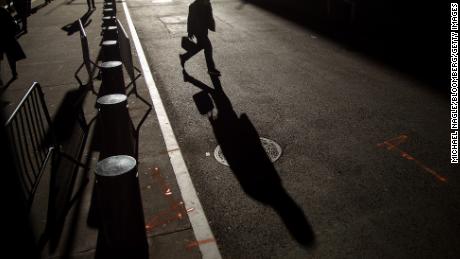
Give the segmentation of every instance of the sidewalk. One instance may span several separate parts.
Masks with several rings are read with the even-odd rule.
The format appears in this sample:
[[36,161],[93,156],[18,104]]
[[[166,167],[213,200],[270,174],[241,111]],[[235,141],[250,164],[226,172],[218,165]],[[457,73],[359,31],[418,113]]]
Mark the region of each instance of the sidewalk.
[[[48,172],[42,177],[29,216],[30,222],[37,245],[42,245],[40,252],[42,258],[94,258],[97,248],[98,229],[91,225],[92,194],[94,183],[94,170],[99,154],[97,149],[98,135],[93,133],[96,126],[97,111],[95,107],[97,96],[89,91],[79,90],[79,84],[74,77],[74,73],[82,62],[82,53],[78,28],[72,25],[76,19],[88,14],[85,0],[68,1],[56,0],[50,4],[43,6],[30,16],[28,22],[28,33],[18,39],[28,58],[17,63],[19,77],[6,88],[1,89],[2,107],[7,115],[11,113],[32,83],[36,81],[40,83],[44,92],[47,106],[57,128],[62,151],[76,156],[75,158],[89,167],[72,170],[76,165],[69,165],[68,170],[60,171],[58,176],[53,176]],[[134,95],[130,95],[128,99],[130,116],[135,126],[140,124],[138,170],[150,258],[200,258],[201,254],[187,215],[194,208],[186,208],[183,204],[176,180],[155,114],[149,107]],[[86,28],[92,61],[98,60],[101,37],[102,2],[98,0],[96,10],[89,14]],[[89,132],[83,131],[76,120],[72,120],[72,112],[79,108],[83,109],[85,120],[90,126]],[[142,76],[136,83],[139,95],[149,101],[149,95]],[[1,63],[1,78],[5,84],[10,78],[9,68],[6,61]],[[127,30],[126,19],[120,2],[117,8],[117,17]],[[56,197],[50,198],[50,182],[57,184]],[[78,73],[83,82],[88,82],[85,69]],[[135,65],[139,67],[137,53],[132,49]],[[94,87],[97,91],[101,81],[95,80]],[[129,77],[125,74],[125,86]],[[50,213],[54,207],[54,218]],[[59,214],[63,217],[63,221],[59,220]],[[83,151],[79,154],[80,144]],[[142,121],[145,115],[147,120]]]

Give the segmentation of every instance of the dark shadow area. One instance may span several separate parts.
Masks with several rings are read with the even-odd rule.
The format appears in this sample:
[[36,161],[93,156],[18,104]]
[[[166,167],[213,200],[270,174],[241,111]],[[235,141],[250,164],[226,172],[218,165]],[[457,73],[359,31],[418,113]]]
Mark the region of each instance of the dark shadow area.
[[3,124],[5,121],[4,113],[0,111],[0,120],[2,124],[0,128],[0,162],[2,166],[1,196],[2,204],[6,209],[3,210],[4,227],[2,231],[6,238],[2,241],[4,249],[1,251],[6,254],[13,255],[17,258],[39,258],[38,250],[34,240],[33,232],[28,217],[28,209],[26,206],[27,201],[22,189],[19,177],[19,173],[15,168],[12,151],[8,137]]
[[196,94],[193,98],[201,114],[207,114],[210,123],[213,129],[215,137],[230,167],[240,184],[246,194],[265,205],[272,207],[278,214],[291,234],[298,243],[306,247],[313,245],[315,238],[312,228],[302,210],[289,195],[283,187],[279,176],[273,164],[264,149],[260,141],[260,137],[257,131],[246,114],[237,115],[232,106],[231,102],[223,90],[219,79],[216,75],[211,77],[214,88],[208,86],[202,82],[194,78],[183,71],[184,75],[184,81],[189,82],[202,90],[200,93]]
[[[80,196],[88,181],[87,176],[78,174],[79,168],[85,168],[89,165],[80,163],[85,146],[88,134],[89,125],[86,121],[83,111],[83,103],[88,91],[87,89],[81,88],[67,92],[57,111],[52,123],[52,131],[48,132],[48,138],[54,138],[56,142],[60,147],[58,152],[55,152],[52,160],[48,203],[47,222],[45,233],[41,236],[40,243],[41,249],[48,241],[51,253],[57,248],[67,215],[76,200]],[[77,177],[81,177],[81,186],[76,187]]]
[[[23,206],[26,213],[27,221],[17,226],[28,226],[29,222],[35,226],[44,224],[43,218],[47,217],[43,232],[35,227],[32,234],[33,247],[31,252],[43,252],[44,247],[49,244],[49,255],[54,252],[61,240],[61,234],[64,227],[64,222],[69,222],[68,215],[72,207],[81,200],[81,195],[88,181],[88,159],[84,165],[80,162],[87,138],[89,125],[83,115],[82,105],[88,91],[81,88],[67,92],[58,108],[54,120],[51,119],[47,108],[46,100],[39,84],[35,82],[23,97],[5,125],[12,148],[11,153],[17,173],[15,175],[18,180],[21,193],[14,195],[14,199],[22,199],[21,203],[15,206]],[[80,168],[85,170],[84,174],[78,174]],[[24,236],[25,243],[29,236]],[[19,258],[33,258],[28,256]],[[78,213],[73,213],[72,218]]]
[[[127,160],[117,156],[98,162],[106,165],[100,167],[96,174],[96,181],[95,188],[97,195],[93,199],[96,203],[96,211],[98,222],[98,234],[95,258],[123,258],[144,259],[148,258],[148,248],[145,230],[145,223],[139,184],[137,174],[137,165],[132,168],[128,165]],[[118,169],[125,172],[119,175],[110,164],[115,163]],[[102,176],[110,171],[114,175]],[[130,159],[135,162],[132,156]],[[103,170],[107,167],[107,171]]]
[[243,0],[243,3],[250,3],[296,23],[322,36],[333,40],[345,46],[349,49],[365,55],[394,69],[400,71],[427,83],[431,88],[441,92],[448,92],[449,88],[448,82],[449,78],[450,22],[450,3],[442,1],[396,1],[374,0],[368,1],[348,0]]
[[[63,258],[70,258],[71,253],[76,240],[75,241],[77,229],[78,228],[77,223],[79,219],[78,217],[78,213],[74,213],[67,220],[69,228],[68,229],[68,238],[62,242],[63,252]],[[89,140],[87,141],[89,149],[86,153],[86,158],[82,159],[84,167],[78,172],[81,178],[89,179],[91,177],[90,172],[92,168],[92,160],[96,155],[96,151],[91,148],[93,147],[92,143],[94,140],[94,136]],[[83,208],[83,200],[79,199],[80,191],[84,192],[84,188],[89,188],[87,185],[87,181],[83,181],[84,185],[82,185],[78,193],[71,199],[70,204],[75,207],[75,211],[81,211]],[[95,123],[96,117],[93,117],[88,124],[88,136],[90,136]]]
[[5,85],[1,87],[0,92],[0,96],[4,94],[4,93],[7,89],[17,78],[13,77],[5,84]]
[[73,22],[66,25],[61,28],[63,30],[67,32],[67,35],[71,35],[75,33],[80,31],[79,20],[80,19],[82,23],[83,27],[85,27],[85,28],[91,23],[92,19],[89,19],[92,14],[95,10],[96,9],[88,9],[86,13],[78,19]]
[[33,14],[34,14],[41,9],[48,5],[48,2],[43,2],[45,3],[42,3],[32,8],[31,7],[30,13]]
[[19,32],[15,35],[16,39],[18,39],[24,35],[28,33],[27,32],[23,30]]
[[[10,104],[10,102],[4,101],[0,99],[0,109],[4,110],[2,109],[4,108]],[[1,122],[4,123],[4,121]],[[1,98],[1,94],[0,96]]]
[[11,152],[23,192],[26,201],[25,206],[29,213],[31,208],[34,197],[43,175],[46,170],[46,167],[56,148],[55,142],[52,142],[46,135],[46,131],[50,129],[51,122],[48,111],[43,98],[43,93],[39,84],[35,82],[27,91],[14,109],[4,126],[7,132],[11,147]]
[[[97,182],[93,185],[91,202],[88,214],[87,222],[88,226],[98,229],[98,237],[95,258],[148,258],[148,249],[145,230],[145,223],[138,179],[136,175],[138,167],[120,175],[107,177],[96,175]],[[90,148],[92,152],[99,152],[99,162],[120,155],[129,155],[138,161],[139,131],[151,110],[151,105],[147,103],[149,107],[135,127],[127,108],[127,100],[118,103],[107,105],[97,104],[99,110],[94,129]]]

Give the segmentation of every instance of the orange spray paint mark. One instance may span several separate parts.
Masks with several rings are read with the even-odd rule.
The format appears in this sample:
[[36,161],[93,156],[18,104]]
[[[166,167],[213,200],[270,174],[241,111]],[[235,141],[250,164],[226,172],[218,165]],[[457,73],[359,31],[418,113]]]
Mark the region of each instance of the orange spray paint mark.
[[401,157],[407,160],[412,161],[418,166],[425,170],[427,172],[434,176],[436,179],[442,182],[447,182],[447,178],[444,177],[440,175],[434,170],[430,168],[406,152],[400,149],[398,146],[408,140],[408,136],[403,134],[399,136],[386,141],[382,143],[377,144],[378,147],[382,147],[387,149],[388,150],[394,150],[398,152]]
[[174,221],[182,220],[186,214],[194,210],[193,208],[186,209],[183,201],[179,201],[174,198],[172,191],[169,185],[161,174],[159,168],[155,167],[151,174],[153,183],[159,185],[166,200],[167,200],[169,207],[155,214],[146,221],[145,228],[147,232],[151,232],[156,228],[160,226],[166,225]]
[[391,150],[395,148],[406,141],[408,138],[408,136],[403,134],[399,136],[391,139],[389,140],[384,141],[384,142],[377,145],[377,146],[381,147],[386,146],[387,151],[388,150]]
[[187,244],[186,248],[189,250],[191,250],[191,249],[199,246],[203,244],[215,242],[215,239],[211,238],[209,239],[201,240],[197,241],[193,241]]

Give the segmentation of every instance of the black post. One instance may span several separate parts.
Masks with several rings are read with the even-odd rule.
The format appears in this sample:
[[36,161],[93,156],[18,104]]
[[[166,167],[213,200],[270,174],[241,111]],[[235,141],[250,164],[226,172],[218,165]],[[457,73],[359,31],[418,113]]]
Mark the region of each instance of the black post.
[[103,159],[110,156],[123,154],[126,155],[135,156],[136,141],[134,128],[127,106],[127,96],[122,94],[110,94],[99,98],[97,101],[98,109],[99,107],[98,119],[100,122],[102,135],[101,144],[100,158]]
[[117,40],[118,38],[118,30],[117,26],[107,26],[102,28],[103,41],[108,40]]
[[96,183],[95,187],[98,194],[96,198],[98,207],[98,214],[100,224],[95,258],[121,258],[148,259],[148,246],[146,236],[142,204],[139,187],[136,161],[133,157],[125,155],[119,155],[117,156],[112,156],[98,162],[96,169]]
[[102,82],[100,90],[100,96],[117,93],[121,94],[125,94],[125,88],[123,72],[122,65],[122,61],[108,61],[102,63],[100,67],[101,71]]
[[117,41],[113,40],[108,40],[110,41],[103,41],[102,44],[102,51],[103,55],[102,56],[102,60],[103,62],[112,61],[120,61],[121,59],[119,45]]
[[102,19],[103,22],[101,27],[116,26],[116,17],[114,16],[106,16],[102,17]]
[[116,16],[116,10],[113,8],[104,8],[103,11],[103,15],[106,16]]

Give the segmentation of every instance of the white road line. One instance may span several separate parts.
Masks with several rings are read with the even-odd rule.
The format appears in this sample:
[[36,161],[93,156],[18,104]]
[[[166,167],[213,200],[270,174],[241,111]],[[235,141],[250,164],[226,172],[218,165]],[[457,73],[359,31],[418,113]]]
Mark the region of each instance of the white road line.
[[128,25],[136,51],[137,51],[143,74],[155,110],[170,159],[178,184],[185,207],[194,209],[188,214],[195,236],[200,248],[203,258],[216,259],[221,258],[216,242],[207,242],[210,240],[215,240],[191,179],[180,149],[174,134],[163,104],[151,72],[146,58],[132,20],[126,2],[122,2]]

